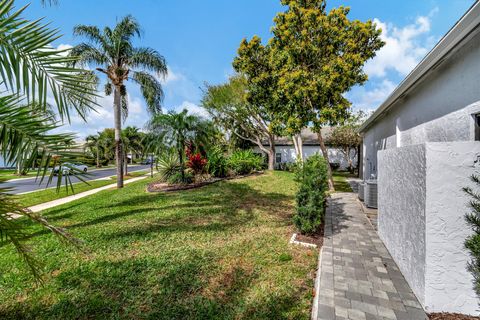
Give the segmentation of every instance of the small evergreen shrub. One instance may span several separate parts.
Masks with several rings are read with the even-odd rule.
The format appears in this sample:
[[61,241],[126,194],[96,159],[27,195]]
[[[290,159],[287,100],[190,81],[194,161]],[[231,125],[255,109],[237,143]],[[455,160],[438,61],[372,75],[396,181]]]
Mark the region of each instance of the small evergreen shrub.
[[208,162],[207,165],[206,169],[208,173],[212,176],[219,178],[225,177],[227,174],[227,160],[223,152],[220,148],[216,147],[215,147],[207,153]]
[[191,172],[185,171],[183,176],[182,177],[182,173],[179,171],[168,177],[168,178],[166,181],[170,184],[189,184],[193,182],[194,180],[194,176]]
[[227,163],[228,168],[232,170],[235,174],[240,175],[248,174],[254,171],[261,170],[262,168],[263,161],[261,157],[254,154],[252,150],[240,150],[235,152],[228,158]]
[[296,213],[293,218],[294,223],[302,234],[312,234],[316,232],[321,224],[324,215],[325,207],[325,197],[328,187],[327,162],[319,155],[317,154],[308,158],[304,163],[297,166],[296,175],[296,179],[300,184],[298,192],[296,196]]
[[[480,297],[480,193],[475,192],[470,188],[468,187],[463,190],[472,198],[469,204],[471,211],[470,213],[466,214],[465,218],[468,224],[473,230],[473,234],[465,240],[465,246],[470,252],[472,259],[468,265],[468,269],[472,274],[474,278],[474,288],[478,297]],[[476,175],[471,176],[471,180],[480,188],[480,177]]]

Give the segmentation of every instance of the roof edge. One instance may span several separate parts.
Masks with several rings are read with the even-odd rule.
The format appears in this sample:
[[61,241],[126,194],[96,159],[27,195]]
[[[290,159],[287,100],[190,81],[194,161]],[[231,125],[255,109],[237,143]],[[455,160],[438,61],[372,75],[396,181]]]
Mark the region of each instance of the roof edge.
[[362,125],[359,129],[360,134],[364,132],[382,115],[410,89],[426,75],[433,70],[436,65],[440,63],[467,37],[480,25],[480,1],[477,0],[470,8],[442,38],[435,46],[422,60],[406,77],[389,96],[377,109]]

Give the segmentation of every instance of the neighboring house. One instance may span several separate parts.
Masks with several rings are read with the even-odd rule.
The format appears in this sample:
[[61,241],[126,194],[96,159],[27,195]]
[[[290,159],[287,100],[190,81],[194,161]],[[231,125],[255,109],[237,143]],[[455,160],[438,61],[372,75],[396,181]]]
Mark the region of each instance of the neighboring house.
[[[277,168],[283,164],[296,162],[297,154],[291,137],[278,137],[275,139],[276,165]],[[319,142],[317,134],[307,128],[302,130],[301,134],[303,143],[303,155],[304,159],[316,153],[321,153]],[[348,168],[348,160],[340,150],[336,148],[327,147],[330,163],[338,165],[339,169],[344,170]],[[323,137],[326,141],[331,133],[332,129],[328,127],[322,129]],[[263,154],[263,153],[257,145],[253,149],[255,153]],[[354,164],[355,168],[357,164],[357,159],[353,153]],[[268,148],[268,142],[266,141],[262,144]]]
[[472,276],[467,270],[467,264],[470,259],[468,252],[464,248],[464,241],[471,232],[464,219],[469,199],[461,189],[470,185],[469,176],[474,173],[480,162],[480,3],[476,2],[472,7],[395,90],[360,129],[363,136],[363,174],[364,178],[378,177],[378,232],[419,300],[427,311],[434,312],[445,311],[478,314],[478,300],[473,289]]

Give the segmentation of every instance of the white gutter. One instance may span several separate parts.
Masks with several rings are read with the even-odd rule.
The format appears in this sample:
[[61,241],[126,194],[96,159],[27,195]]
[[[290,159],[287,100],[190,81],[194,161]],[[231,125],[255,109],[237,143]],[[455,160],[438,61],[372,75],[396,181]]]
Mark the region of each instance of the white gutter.
[[426,75],[442,62],[460,43],[474,32],[480,24],[480,1],[477,0],[475,3],[438,43],[417,66],[400,84],[393,92],[380,106],[364,123],[359,130],[363,134],[375,121],[392,107],[395,102],[401,98]]

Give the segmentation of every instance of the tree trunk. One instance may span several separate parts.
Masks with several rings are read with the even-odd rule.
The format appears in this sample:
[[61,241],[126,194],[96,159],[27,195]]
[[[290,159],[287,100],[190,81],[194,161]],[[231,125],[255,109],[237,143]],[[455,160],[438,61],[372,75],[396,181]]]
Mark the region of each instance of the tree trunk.
[[99,152],[99,146],[97,143],[96,148],[96,167],[99,168],[100,168]]
[[184,165],[183,154],[185,149],[182,144],[180,151],[179,149],[178,151],[179,159],[181,171],[182,180],[185,181],[185,170]]
[[298,134],[296,138],[299,151],[299,152],[300,157],[299,158],[301,161],[302,162],[304,161],[303,152],[303,140],[301,134],[302,133]]
[[124,183],[123,174],[123,168],[122,159],[123,157],[121,137],[121,102],[120,87],[115,85],[114,96],[114,114],[115,136],[115,148],[116,166],[117,184],[117,188],[123,188]]
[[320,129],[317,133],[318,138],[319,140],[320,148],[322,152],[323,156],[327,163],[327,167],[328,181],[330,191],[335,191],[332,175],[332,172],[329,160],[328,151],[326,146],[325,145],[322,134]]
[[275,163],[276,161],[275,156],[276,158],[275,149],[275,145],[274,136],[270,135],[269,136],[269,149],[267,154],[268,156],[268,170],[275,170]]
[[125,155],[124,160],[124,174],[127,175],[128,175],[128,154],[127,150],[125,150],[124,155]]

